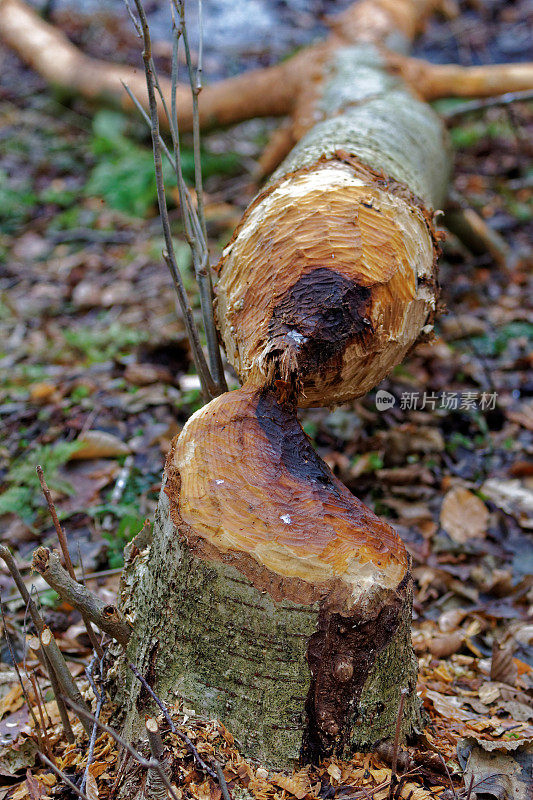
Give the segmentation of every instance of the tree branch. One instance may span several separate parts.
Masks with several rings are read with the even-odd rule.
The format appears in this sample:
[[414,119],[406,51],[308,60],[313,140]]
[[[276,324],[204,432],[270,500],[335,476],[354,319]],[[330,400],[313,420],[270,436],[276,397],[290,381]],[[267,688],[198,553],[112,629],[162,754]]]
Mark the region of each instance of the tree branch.
[[131,635],[131,628],[115,605],[105,604],[99,597],[84,586],[71,578],[67,571],[62,567],[58,554],[44,547],[40,547],[35,551],[32,561],[32,566],[44,579],[61,597],[87,616],[93,623],[125,647]]

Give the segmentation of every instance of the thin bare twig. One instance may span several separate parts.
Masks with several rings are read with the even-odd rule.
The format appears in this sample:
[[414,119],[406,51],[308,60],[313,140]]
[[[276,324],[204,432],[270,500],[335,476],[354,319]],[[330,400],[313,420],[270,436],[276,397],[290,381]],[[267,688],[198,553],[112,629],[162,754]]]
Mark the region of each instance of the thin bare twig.
[[392,798],[395,787],[397,783],[397,765],[399,745],[399,740],[406,696],[409,691],[405,688],[401,690],[400,699],[394,737],[393,752],[391,771],[391,783],[389,793],[389,798]]
[[173,800],[179,800],[164,770],[161,765],[157,760],[152,758],[148,760],[143,757],[138,751],[113,729],[98,719],[92,714],[71,701],[67,698],[65,698],[68,704],[78,715],[82,716],[88,721],[96,725],[103,731],[107,733],[137,761],[142,768],[156,770],[161,779],[165,785]]
[[143,687],[150,695],[153,700],[160,709],[172,732],[182,740],[193,757],[200,767],[209,775],[214,779],[218,777],[216,771],[211,768],[202,758],[194,745],[187,735],[178,729],[171,718],[162,700],[158,697],[142,675],[130,661],[128,667],[140,682]]
[[[121,81],[122,84],[129,97],[149,127],[151,124],[150,119],[148,115],[140,102],[133,93],[128,85],[123,81]],[[173,169],[176,169],[175,161],[161,135],[159,135],[159,141],[163,152],[166,156]]]
[[[51,630],[46,625],[40,635],[41,645],[49,660],[65,695],[71,700],[83,708],[87,707],[73,678]],[[92,729],[83,718],[79,718],[88,735],[90,736]]]
[[[99,719],[102,708],[104,702],[105,696],[103,691],[99,691],[93,678],[94,665],[98,659],[96,656],[91,660],[90,666],[86,668],[85,672],[97,701],[95,713],[96,719]],[[87,757],[87,762],[80,789],[84,790],[88,779],[90,766],[93,760],[98,728],[95,723],[92,728]],[[103,667],[103,656],[99,661],[100,675],[102,675]]]
[[104,603],[98,596],[76,580],[72,578],[62,566],[57,553],[44,547],[39,547],[33,555],[32,566],[58,594],[87,616],[87,618],[125,647],[131,635],[131,628],[116,606]]
[[[141,0],[134,0],[139,20],[128,10],[133,19],[137,31],[143,40],[143,53],[150,113],[146,114],[141,104],[126,85],[125,90],[150,127],[153,145],[158,201],[166,248],[163,257],[171,273],[184,319],[196,367],[200,378],[204,399],[208,400],[227,389],[214,316],[214,294],[209,263],[201,170],[200,135],[198,104],[198,95],[201,90],[201,59],[194,82],[182,4],[172,0],[173,18],[173,46],[170,112],[153,61],[149,28]],[[161,152],[165,153],[173,167],[176,175],[180,205],[185,231],[185,237],[191,249],[193,263],[198,284],[209,362],[208,366],[202,351],[198,334],[176,260],[169,223],[161,159]],[[182,171],[179,132],[176,106],[178,55],[178,40],[183,35],[193,104],[193,131],[197,209],[195,209],[188,189],[185,184]],[[158,95],[168,121],[173,145],[173,158],[160,135],[156,95]],[[174,7],[180,21],[177,26],[174,12]]]
[[[70,555],[66,536],[59,521],[56,509],[49,489],[46,483],[43,470],[41,466],[37,465],[36,470],[54,525],[67,570],[72,579],[76,580],[74,568]],[[103,656],[103,652],[100,644],[92,628],[91,623],[85,612],[81,611],[82,620],[93,648],[101,659]]]
[[200,380],[204,399],[209,400],[221,392],[211,374],[203,353],[198,332],[194,320],[192,311],[178,266],[174,249],[166,201],[165,185],[163,176],[158,113],[156,95],[156,81],[153,65],[150,34],[147,19],[141,0],[134,0],[139,18],[143,41],[143,56],[149,104],[150,127],[152,139],[158,203],[165,242],[165,249],[163,257],[171,273],[184,319],[193,357]]
[[457,793],[447,764],[445,759],[443,755],[439,751],[438,756],[440,760],[441,760],[446,772],[454,798],[454,800],[457,800]]
[[39,757],[43,762],[47,766],[77,795],[84,800],[89,800],[86,794],[77,787],[55,764],[48,758],[42,753],[38,753]]
[[224,800],[231,800],[231,796],[228,789],[224,774],[223,773],[222,767],[219,762],[215,760],[215,767],[218,779],[221,789]]
[[[202,9],[200,0],[199,7],[199,32],[200,42],[198,66],[195,80],[194,80],[187,29],[185,22],[184,0],[171,0],[179,16],[192,98],[193,138],[196,198],[197,202],[197,212],[201,233],[199,240],[202,245],[200,253],[193,253],[193,261],[199,289],[211,371],[220,391],[226,391],[227,387],[224,374],[213,310],[214,295],[209,263],[207,244],[207,231],[204,202],[201,163],[201,148],[198,97],[201,91],[202,51]],[[173,122],[177,125],[177,116],[173,115]],[[177,47],[172,57],[177,59]],[[173,99],[176,97],[174,83]]]
[[447,122],[452,121],[468,113],[486,109],[486,108],[498,106],[506,106],[516,102],[528,101],[533,99],[533,90],[529,89],[524,91],[510,92],[493,97],[480,99],[462,103],[455,108],[447,112],[443,112],[442,115]]
[[[36,676],[34,671],[26,672],[32,685],[40,720],[40,725],[44,742],[44,748],[49,757],[53,758],[47,727],[44,717],[43,706],[41,702],[41,697]],[[35,720],[35,716],[32,709],[32,715]]]
[[49,679],[60,716],[66,740],[71,744],[75,742],[75,738],[66,707],[62,699],[62,690],[54,670],[44,650],[41,646],[40,638],[36,636],[30,638],[29,646],[36,654],[44,669]]
[[38,739],[39,747],[42,747],[40,732],[40,727],[27,694],[17,662],[11,640],[11,636],[8,632],[3,604],[0,602],[0,608],[4,634],[8,647],[13,665],[15,670],[29,711],[34,721],[36,733]]
[[[19,570],[11,553],[6,546],[0,544],[0,556],[6,564],[11,574],[19,592],[29,612],[39,637],[45,627],[44,622],[35,603],[31,597],[25,585]],[[71,743],[75,740],[66,709],[60,695],[66,690],[61,683],[47,652],[40,646],[38,653],[41,653],[41,661],[48,674],[65,731],[66,738]],[[59,653],[59,658],[63,658],[54,639],[54,643]]]
[[[169,769],[164,757],[164,748],[158,725],[156,720],[152,718],[148,718],[145,723],[146,730],[152,758],[156,760],[169,776]],[[159,775],[156,771],[150,770],[147,777],[145,795],[152,800],[167,800],[167,793],[166,788]]]

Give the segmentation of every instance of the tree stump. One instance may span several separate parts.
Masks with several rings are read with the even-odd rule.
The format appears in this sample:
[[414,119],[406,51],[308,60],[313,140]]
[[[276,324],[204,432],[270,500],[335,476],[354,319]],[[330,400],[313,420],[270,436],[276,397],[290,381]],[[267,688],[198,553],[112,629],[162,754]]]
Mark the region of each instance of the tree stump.
[[[408,557],[398,535],[348,492],[313,450],[290,404],[279,401],[274,391],[247,386],[214,400],[193,416],[170,451],[151,545],[140,552],[134,542],[127,567],[123,604],[134,629],[127,653],[161,697],[180,697],[200,714],[222,720],[249,755],[278,768],[331,754],[363,749],[394,733],[402,689],[407,691],[402,730],[407,734],[417,722],[416,667],[410,636],[412,585]],[[129,699],[128,734],[135,737],[147,700],[140,687],[130,680],[125,694]]]

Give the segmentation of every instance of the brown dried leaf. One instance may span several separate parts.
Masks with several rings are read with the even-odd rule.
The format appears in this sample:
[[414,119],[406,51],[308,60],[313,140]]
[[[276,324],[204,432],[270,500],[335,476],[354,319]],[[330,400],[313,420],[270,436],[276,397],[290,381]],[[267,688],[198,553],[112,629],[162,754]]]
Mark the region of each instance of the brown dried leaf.
[[438,621],[438,626],[443,633],[450,633],[456,630],[463,620],[467,613],[466,611],[460,608],[454,608],[447,610],[440,615]]
[[482,489],[483,492],[495,505],[514,517],[523,528],[531,528],[533,524],[533,491],[526,481],[521,481],[517,479],[509,480],[501,480],[496,478],[492,478],[484,482]]
[[490,673],[491,680],[514,686],[518,676],[518,670],[513,658],[514,646],[508,646],[501,648],[496,641],[493,647],[492,653]]
[[460,631],[455,631],[450,633],[431,637],[428,647],[430,653],[437,658],[445,658],[458,652],[462,647],[464,639],[464,634]]
[[39,781],[34,778],[32,773],[29,767],[26,771],[26,785],[28,789],[28,793],[31,800],[41,800],[44,794],[42,785]]
[[99,794],[96,779],[93,775],[89,769],[89,774],[88,774],[85,788],[85,792],[90,800],[98,800]]
[[468,490],[461,487],[454,487],[446,495],[441,506],[440,525],[456,543],[463,543],[473,538],[481,538],[485,535],[489,514],[488,510],[482,500]]
[[112,434],[99,430],[89,430],[82,434],[77,441],[81,444],[80,448],[72,454],[71,459],[74,460],[115,457],[130,454],[130,448],[122,441],[117,437]]
[[291,775],[276,774],[272,776],[271,781],[274,785],[278,786],[297,798],[297,800],[302,800],[309,793],[311,786],[308,774],[306,773],[298,773]]
[[19,683],[17,683],[11,687],[5,695],[0,701],[0,719],[8,712],[12,713],[18,710],[24,702],[22,694],[22,689]]

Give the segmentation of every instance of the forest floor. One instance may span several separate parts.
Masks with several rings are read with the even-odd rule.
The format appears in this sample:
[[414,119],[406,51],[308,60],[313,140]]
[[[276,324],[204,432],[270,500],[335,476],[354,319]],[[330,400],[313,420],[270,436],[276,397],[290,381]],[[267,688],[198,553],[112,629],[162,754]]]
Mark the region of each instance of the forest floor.
[[[34,467],[41,463],[70,543],[73,561],[103,598],[112,600],[117,589],[124,545],[153,517],[165,455],[171,440],[201,401],[168,273],[161,259],[162,237],[156,213],[151,153],[143,124],[112,111],[90,109],[79,101],[66,105],[0,44],[0,472],[0,539],[14,550],[28,585],[34,584],[46,618],[78,675],[91,652],[78,615],[29,573],[30,554],[39,544],[58,546]],[[488,255],[474,256],[450,235],[440,263],[442,313],[434,342],[418,346],[378,389],[392,394],[395,403],[382,410],[377,390],[347,407],[303,411],[302,422],[322,457],[355,494],[396,527],[412,554],[416,581],[414,640],[421,667],[420,694],[432,722],[425,734],[425,753],[438,749],[458,776],[470,757],[493,773],[510,769],[509,759],[527,771],[523,744],[533,736],[533,622],[529,613],[533,598],[533,423],[531,255],[533,236],[533,101],[456,115],[449,123],[455,154],[454,190],[508,241],[512,254],[507,265],[496,264]],[[356,786],[379,800],[389,793],[391,766],[386,754],[360,757],[348,765],[335,762],[291,777],[266,775],[243,761],[223,727],[205,727],[178,708],[175,714],[206,755],[216,750],[226,763],[225,776],[235,797],[352,797]],[[208,232],[213,264],[255,191],[254,168],[275,121],[253,121],[204,138]],[[418,51],[441,60],[506,58],[533,3],[464,4],[465,15],[434,23],[421,40]],[[42,772],[40,788],[33,786],[29,712],[16,682],[4,631],[0,651],[0,798],[42,797],[53,781]],[[88,17],[63,10],[58,19],[65,31],[94,55],[137,63],[138,43],[113,16]],[[197,772],[185,749],[174,776],[183,797],[218,800],[220,788]],[[449,778],[421,756],[400,795],[421,798],[450,786]],[[107,797],[115,779],[116,752],[103,735],[95,753],[89,797]],[[0,572],[0,587],[15,653],[22,655],[25,613],[6,570]],[[62,764],[71,777],[80,779],[86,747],[62,750]],[[199,308],[186,245],[177,246],[196,312]],[[458,101],[443,101],[437,106],[444,115],[458,110]],[[501,800],[505,797],[490,777],[485,793]],[[185,147],[185,176],[192,177],[192,152]]]

